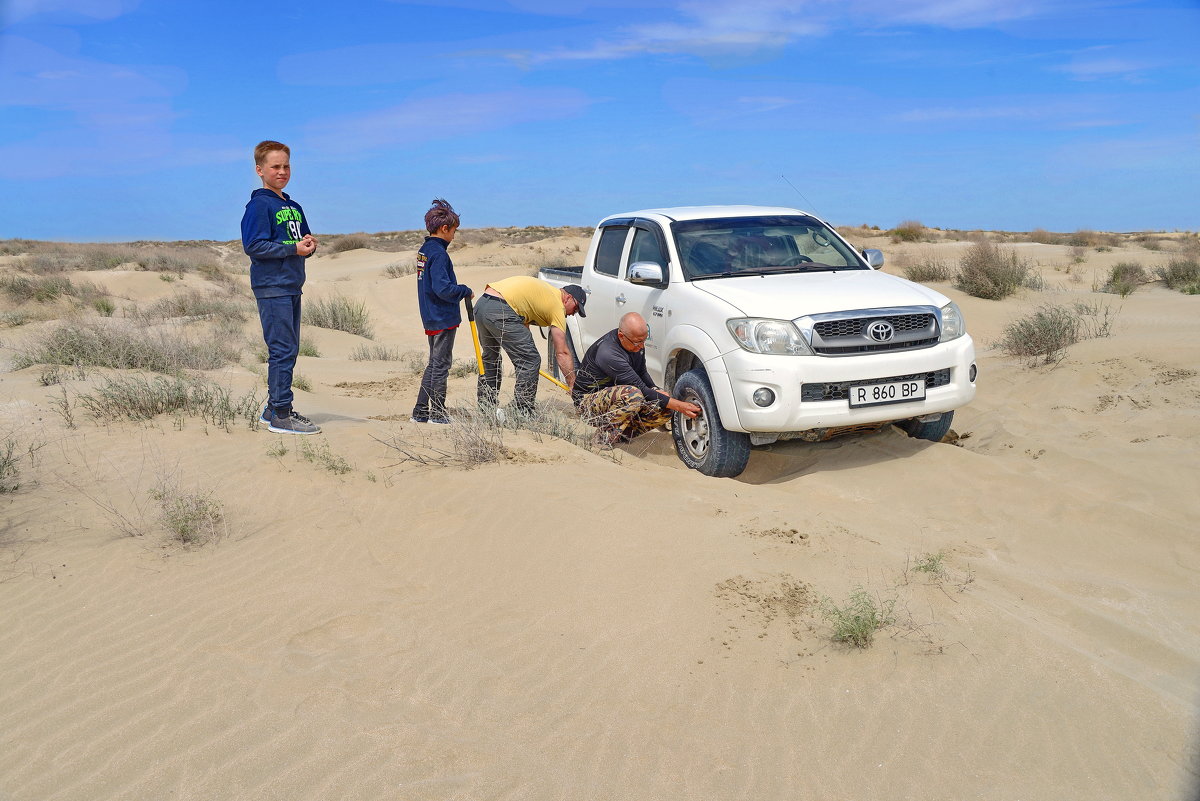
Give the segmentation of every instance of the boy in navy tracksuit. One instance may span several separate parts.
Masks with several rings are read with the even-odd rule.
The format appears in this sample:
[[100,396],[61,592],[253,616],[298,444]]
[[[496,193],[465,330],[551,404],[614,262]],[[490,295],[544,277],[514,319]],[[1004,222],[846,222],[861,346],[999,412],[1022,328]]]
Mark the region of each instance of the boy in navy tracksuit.
[[268,140],[260,143],[254,150],[256,173],[262,178],[263,188],[255,190],[246,206],[241,226],[243,248],[251,260],[250,276],[268,351],[268,403],[260,418],[272,432],[298,434],[319,434],[320,428],[293,410],[292,376],[298,354],[302,288],[305,280],[305,259],[313,254],[317,246],[301,207],[282,191],[290,179],[290,148],[279,142]]
[[424,218],[429,235],[417,253],[417,293],[421,317],[430,348],[429,360],[422,377],[419,393],[412,415],[412,422],[450,423],[446,409],[447,379],[452,360],[453,344],[457,328],[461,323],[460,301],[474,295],[468,286],[458,284],[447,248],[460,224],[460,217],[444,199],[435,199]]

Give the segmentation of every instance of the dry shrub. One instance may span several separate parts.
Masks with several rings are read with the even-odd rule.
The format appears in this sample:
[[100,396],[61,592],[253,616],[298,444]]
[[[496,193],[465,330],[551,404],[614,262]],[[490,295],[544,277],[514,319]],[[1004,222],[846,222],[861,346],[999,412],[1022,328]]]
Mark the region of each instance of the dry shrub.
[[335,239],[329,247],[331,253],[338,253],[356,249],[361,249],[370,248],[372,244],[372,238],[366,233],[358,232],[340,236]]
[[921,253],[917,261],[903,267],[904,274],[908,279],[918,282],[947,281],[953,276],[953,268],[945,259],[930,250]]
[[418,271],[414,263],[406,261],[404,262],[395,262],[388,265],[384,268],[384,273],[387,278],[397,278],[414,274]]
[[955,286],[975,297],[997,300],[1013,294],[1028,280],[1030,273],[1029,264],[1018,256],[1014,249],[985,240],[973,243],[963,254],[955,280]]
[[1106,305],[1098,304],[1092,305],[1079,303],[1069,307],[1047,304],[1007,325],[997,345],[1008,355],[1024,359],[1031,366],[1041,363],[1052,364],[1062,360],[1067,347],[1083,339],[1108,337],[1116,314]]
[[921,241],[927,238],[928,232],[926,228],[921,222],[914,220],[908,220],[902,222],[895,228],[888,232],[893,242],[916,242]]
[[1100,248],[1113,248],[1120,244],[1119,237],[1111,233],[1102,233],[1086,229],[1079,229],[1068,237],[1067,245]]
[[1031,242],[1050,245],[1058,245],[1062,240],[1062,236],[1041,228],[1037,228],[1030,232],[1027,239]]
[[214,499],[212,491],[185,492],[174,478],[165,478],[148,494],[159,505],[159,521],[169,533],[173,539],[184,545],[201,545],[216,540],[223,531],[223,506],[219,500]]

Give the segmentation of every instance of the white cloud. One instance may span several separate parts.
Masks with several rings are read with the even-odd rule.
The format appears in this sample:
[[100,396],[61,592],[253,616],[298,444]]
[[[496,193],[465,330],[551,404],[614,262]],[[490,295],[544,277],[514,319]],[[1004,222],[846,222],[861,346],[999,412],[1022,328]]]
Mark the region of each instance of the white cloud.
[[577,90],[548,88],[544,89],[524,89],[491,93],[442,95],[429,99],[414,99],[383,109],[321,120],[308,126],[309,146],[336,153],[351,153],[403,144],[472,135],[484,131],[501,129],[524,123],[572,117],[582,113],[593,101]]

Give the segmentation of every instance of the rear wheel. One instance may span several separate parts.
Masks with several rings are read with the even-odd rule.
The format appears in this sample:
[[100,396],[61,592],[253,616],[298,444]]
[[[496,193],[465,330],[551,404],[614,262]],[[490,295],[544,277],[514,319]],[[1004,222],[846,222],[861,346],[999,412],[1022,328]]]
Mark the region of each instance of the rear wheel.
[[909,437],[936,442],[940,442],[946,435],[950,428],[955,413],[951,411],[942,414],[939,420],[923,423],[915,418],[898,423],[897,426],[907,433]]
[[703,411],[696,417],[691,419],[676,411],[672,423],[672,435],[679,458],[689,467],[712,477],[731,477],[739,475],[746,467],[750,451],[750,442],[748,434],[728,431],[722,425],[710,382],[702,367],[685,372],[676,382],[672,395],[678,399],[697,404]]

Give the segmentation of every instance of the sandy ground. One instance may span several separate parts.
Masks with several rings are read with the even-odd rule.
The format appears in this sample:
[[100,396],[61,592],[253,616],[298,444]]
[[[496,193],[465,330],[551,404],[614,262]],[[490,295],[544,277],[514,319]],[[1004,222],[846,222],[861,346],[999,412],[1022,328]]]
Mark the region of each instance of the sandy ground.
[[[504,433],[515,458],[470,469],[406,462],[389,443],[443,447],[447,433],[407,422],[419,378],[401,363],[348,359],[364,338],[306,327],[322,356],[301,358],[298,369],[312,384],[296,406],[325,428],[322,437],[294,438],[167,415],[146,423],[98,423],[79,410],[72,430],[53,404],[91,390],[106,371],[43,387],[40,366],[0,373],[0,434],[17,443],[22,488],[0,496],[0,793],[4,801],[136,799],[272,799],[1172,799],[1195,796],[1200,660],[1200,299],[1148,284],[1126,299],[1092,293],[1092,279],[1120,259],[1162,264],[1165,255],[1122,247],[1072,266],[1066,247],[1020,245],[1041,267],[1047,286],[995,303],[935,285],[962,306],[979,353],[979,397],[955,417],[959,446],[912,441],[894,429],[818,444],[791,442],[756,450],[740,479],[710,479],[682,467],[667,434],[653,433],[609,455],[522,431]],[[358,250],[311,260],[307,299],[338,293],[367,302],[379,345],[422,351],[412,276],[388,279],[383,268],[411,255]],[[1040,304],[1103,301],[1118,313],[1112,336],[1075,344],[1059,365],[1030,367],[992,347],[1008,323]],[[166,478],[220,501],[224,516],[219,540],[189,549],[167,538],[149,493]],[[453,252],[461,280],[474,287],[527,269],[550,252],[579,263],[587,240],[562,239],[525,246],[476,245]],[[896,616],[867,650],[832,643],[821,599],[841,603],[860,586]],[[168,284],[151,273],[117,270],[71,275],[106,287],[121,307],[207,284],[194,273]],[[238,393],[263,386],[250,344],[241,363],[208,374]],[[933,247],[951,259],[964,243],[891,246],[879,241],[893,264]],[[6,361],[48,321],[2,329]],[[451,402],[472,402],[474,377],[451,379]],[[941,576],[914,570],[920,559],[941,552]],[[322,453],[351,467],[340,474],[322,467]],[[473,357],[465,335],[455,355]],[[561,404],[547,383],[541,398]]]

